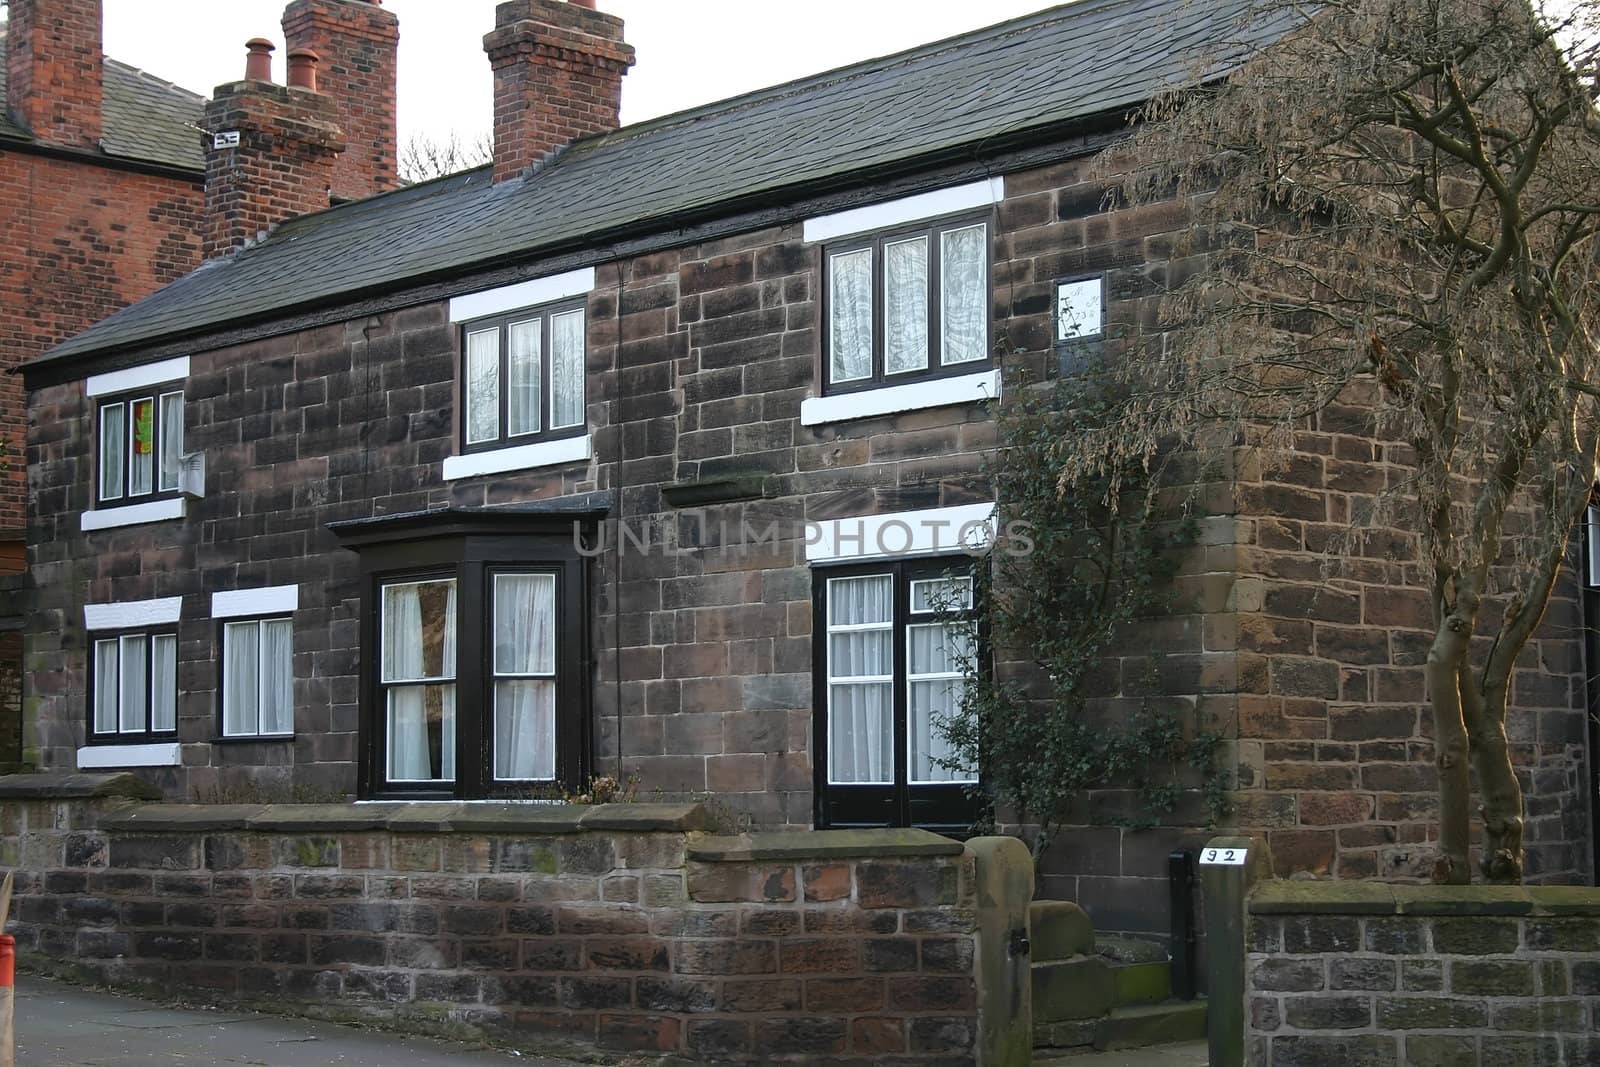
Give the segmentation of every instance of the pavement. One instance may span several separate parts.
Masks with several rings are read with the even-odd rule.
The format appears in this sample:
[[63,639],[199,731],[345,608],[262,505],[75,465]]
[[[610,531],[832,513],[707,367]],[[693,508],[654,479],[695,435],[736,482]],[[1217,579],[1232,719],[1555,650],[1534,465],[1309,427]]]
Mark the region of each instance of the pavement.
[[[91,991],[32,975],[16,976],[16,1067],[146,1067],[150,1065],[248,1065],[254,1067],[507,1067],[577,1067],[567,1061],[292,1018],[244,1012],[169,1007],[111,993]],[[1066,1055],[1036,1062],[1067,1067],[1206,1067],[1207,1055],[1204,1041],[1129,1051]]]
[[1207,1044],[1200,1041],[1122,1051],[1062,1055],[1048,1058],[1036,1058],[1035,1063],[1044,1067],[1051,1065],[1058,1067],[1207,1067],[1208,1059]]
[[16,976],[16,1067],[145,1067],[149,1065],[249,1065],[253,1067],[448,1067],[510,1067],[573,1067],[571,1062],[304,1020],[251,1013],[171,1008],[109,993],[89,991],[30,975]]

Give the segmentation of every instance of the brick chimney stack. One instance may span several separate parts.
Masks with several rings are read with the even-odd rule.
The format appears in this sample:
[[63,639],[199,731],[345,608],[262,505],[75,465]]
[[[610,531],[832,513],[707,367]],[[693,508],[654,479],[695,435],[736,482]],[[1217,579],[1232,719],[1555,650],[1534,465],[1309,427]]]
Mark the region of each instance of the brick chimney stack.
[[288,50],[308,49],[319,54],[318,84],[323,92],[332,98],[347,147],[334,166],[333,195],[340,199],[356,199],[397,188],[397,51],[399,39],[399,18],[381,6],[381,0],[293,0],[284,11],[282,25]]
[[9,20],[6,28],[7,70],[6,108],[13,121],[32,132],[39,141],[53,146],[98,150],[102,130],[103,62],[100,0],[8,0]]
[[332,98],[316,90],[317,56],[309,49],[297,49],[290,55],[295,85],[285,86],[270,82],[270,41],[258,38],[249,42],[246,79],[218,86],[205,109],[206,144],[205,255],[207,259],[233,252],[289,218],[328,207],[336,162],[344,147]]
[[592,0],[506,0],[496,8],[496,28],[483,39],[494,74],[494,182],[518,176],[553,150],[583,136],[616,128],[619,123],[622,78],[635,61],[633,48],[623,41],[623,20],[593,9]]

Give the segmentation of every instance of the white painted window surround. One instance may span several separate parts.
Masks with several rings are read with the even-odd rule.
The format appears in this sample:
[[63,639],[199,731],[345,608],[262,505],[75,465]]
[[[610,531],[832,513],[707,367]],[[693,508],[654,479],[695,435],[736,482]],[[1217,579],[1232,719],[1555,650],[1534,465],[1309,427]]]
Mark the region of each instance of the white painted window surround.
[[298,610],[298,585],[287,585],[216,593],[212,595],[211,612],[212,618],[237,618],[287,614]]
[[910,411],[995,399],[1000,396],[1000,375],[998,371],[986,371],[973,374],[929,380],[903,385],[803,399],[801,406],[801,424],[812,426]]
[[443,462],[443,477],[447,481],[498,473],[504,473],[564,464],[589,461],[593,454],[593,435],[586,435],[448,457]]
[[450,302],[450,322],[459,323],[588,294],[595,286],[595,270],[591,267],[452,298]]
[[140,767],[172,767],[181,766],[181,751],[178,742],[165,743],[85,746],[77,750],[77,766],[80,771]]
[[182,597],[166,598],[109,604],[93,604],[84,606],[85,628],[90,631],[130,629],[177,623],[181,617]]
[[85,531],[102,530],[178,519],[182,519],[186,512],[186,501],[180,497],[143,503],[106,507],[81,513],[80,519],[81,529]]
[[996,505],[990,502],[968,505],[838,519],[806,524],[806,560],[811,565],[946,554],[967,551],[981,551],[996,541]]
[[871,232],[997,204],[1004,199],[1004,177],[996,177],[808,219],[803,223],[803,237],[806,242],[819,242]]
[[184,356],[130,368],[91,376],[87,380],[87,395],[91,398],[139,389],[186,378],[190,371],[190,357]]

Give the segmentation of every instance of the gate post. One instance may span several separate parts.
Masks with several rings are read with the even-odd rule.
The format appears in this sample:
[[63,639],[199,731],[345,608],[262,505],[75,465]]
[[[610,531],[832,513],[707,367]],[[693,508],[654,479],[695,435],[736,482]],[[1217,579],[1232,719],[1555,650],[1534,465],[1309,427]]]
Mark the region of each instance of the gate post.
[[1026,1067],[1032,1063],[1033,1028],[1032,1023],[1029,906],[1033,896],[1034,870],[1031,854],[1018,838],[992,836],[969,839],[965,847],[973,855],[978,926],[976,978],[977,982],[978,1032],[976,1063],[981,1067]]
[[1210,1067],[1245,1067],[1246,903],[1249,891],[1259,877],[1272,877],[1271,857],[1265,839],[1240,836],[1221,836],[1208,841],[1199,854],[1205,921],[1208,983],[1207,1022]]

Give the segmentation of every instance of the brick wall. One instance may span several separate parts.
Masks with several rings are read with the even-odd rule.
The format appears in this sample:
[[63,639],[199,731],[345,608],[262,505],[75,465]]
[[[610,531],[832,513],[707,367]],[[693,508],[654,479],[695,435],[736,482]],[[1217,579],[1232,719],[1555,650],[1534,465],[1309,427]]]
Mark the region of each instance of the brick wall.
[[1247,974],[1249,1063],[1263,1067],[1335,1063],[1352,1065],[1439,1064],[1496,1067],[1508,1064],[1588,1064],[1600,1060],[1600,959],[1600,891],[1584,888],[1471,888],[1293,882],[1264,884],[1251,899]]
[[8,443],[9,470],[0,474],[0,539],[24,526],[26,398],[21,377],[6,372],[100,319],[180,277],[199,263],[201,194],[199,179],[189,182],[11,151],[0,151],[0,439]]
[[678,1053],[700,1061],[878,1063],[888,1055],[900,1062],[972,1063],[976,1029],[974,861],[956,842],[927,835],[856,834],[847,848],[838,834],[787,834],[779,842],[700,835],[698,808],[616,804],[592,809],[522,805],[206,806],[145,805],[116,799],[22,799],[0,778],[0,858],[21,869],[13,912],[21,963],[120,988],[160,991],[437,1032],[476,1031],[500,1043],[536,1048],[570,1040],[618,1050]]

